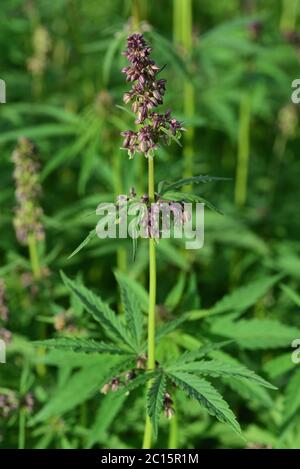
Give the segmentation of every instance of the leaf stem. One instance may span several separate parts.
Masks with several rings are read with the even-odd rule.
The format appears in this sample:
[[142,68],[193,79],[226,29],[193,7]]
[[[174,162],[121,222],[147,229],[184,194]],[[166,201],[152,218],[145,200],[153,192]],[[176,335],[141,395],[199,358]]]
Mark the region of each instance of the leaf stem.
[[[149,242],[149,303],[148,326],[148,355],[147,370],[155,370],[155,320],[156,298],[156,252],[155,239],[150,237]],[[150,204],[155,201],[154,186],[154,166],[153,157],[148,157],[148,188]],[[144,434],[143,449],[150,449],[152,441],[152,425],[149,417],[147,414]]]

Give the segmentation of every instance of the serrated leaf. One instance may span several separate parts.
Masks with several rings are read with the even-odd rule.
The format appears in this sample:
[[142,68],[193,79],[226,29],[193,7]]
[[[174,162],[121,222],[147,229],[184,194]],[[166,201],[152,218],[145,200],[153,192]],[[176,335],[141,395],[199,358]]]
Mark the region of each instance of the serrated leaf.
[[197,184],[202,183],[207,183],[215,181],[226,180],[228,180],[228,178],[218,177],[214,177],[206,175],[198,175],[200,176],[195,176],[181,179],[170,184],[162,182],[160,186],[160,191],[159,196],[163,195],[167,192],[175,190],[187,185]]
[[128,329],[131,334],[134,341],[138,349],[140,346],[143,334],[143,317],[140,306],[140,303],[134,289],[132,289],[132,284],[128,281],[128,277],[122,276],[116,273],[116,278],[120,287],[122,302],[124,306],[126,320]]
[[109,80],[111,70],[112,66],[113,60],[118,50],[124,39],[124,33],[122,32],[112,39],[107,48],[106,51],[103,62],[103,79],[105,84],[107,84]]
[[184,352],[180,357],[178,357],[174,363],[174,365],[178,365],[187,363],[192,362],[205,356],[214,351],[224,347],[229,344],[233,343],[233,341],[231,340],[227,340],[225,341],[214,343],[210,343],[200,347],[194,350]]
[[181,300],[186,282],[186,273],[182,271],[179,275],[176,283],[172,289],[167,296],[167,297],[164,303],[165,307],[170,311],[173,311]]
[[252,381],[246,380],[241,380],[234,378],[230,377],[225,377],[221,380],[232,389],[235,393],[240,395],[243,399],[248,401],[251,408],[255,405],[263,406],[264,408],[271,409],[274,407],[274,402],[265,388],[259,385]]
[[149,297],[148,293],[144,287],[134,279],[123,273],[119,271],[118,272],[118,277],[126,282],[130,287],[130,288],[136,296],[137,297],[142,310],[145,312],[148,312],[149,302]]
[[300,330],[294,327],[286,325],[276,320],[268,319],[258,319],[240,320],[235,322],[223,319],[213,323],[211,327],[211,332],[222,336],[234,339],[242,348],[249,349],[262,349],[284,347],[290,345],[294,338],[300,336]]
[[168,191],[163,194],[163,200],[170,200],[183,202],[188,203],[202,203],[204,204],[213,211],[219,213],[219,214],[223,214],[223,212],[213,205],[213,204],[203,197],[197,194],[179,192],[175,191]]
[[70,279],[62,272],[61,273],[62,279],[67,287],[81,302],[85,308],[93,317],[96,321],[100,323],[105,330],[116,339],[126,343],[130,348],[136,351],[132,343],[132,340],[126,329],[114,312],[108,305],[107,303],[103,302],[101,298],[97,296],[91,291],[86,288],[82,285]]
[[300,295],[297,293],[292,289],[286,285],[280,285],[281,288],[286,294],[296,305],[300,307]]
[[271,389],[278,389],[259,376],[254,372],[241,365],[237,365],[233,363],[228,362],[224,362],[217,360],[202,360],[200,361],[170,366],[168,369],[169,371],[178,370],[194,374],[198,374],[210,375],[214,377],[225,376],[231,376],[237,378],[249,380],[255,382],[260,385]]
[[147,394],[147,406],[148,414],[151,420],[154,434],[157,438],[159,420],[160,416],[163,406],[164,396],[166,388],[166,379],[165,374],[161,373],[153,379],[148,389]]
[[81,370],[72,375],[68,382],[63,387],[56,389],[51,398],[33,418],[31,423],[42,422],[54,416],[60,416],[69,411],[92,396],[92,395],[100,386],[103,379],[103,374],[105,370],[105,366],[100,367],[97,364],[96,366],[88,367]]
[[156,341],[160,341],[163,337],[172,332],[180,325],[187,320],[187,316],[185,315],[181,315],[181,316],[173,320],[171,320],[166,323],[162,326],[157,329],[156,337]]
[[281,275],[275,275],[262,278],[250,283],[235,290],[231,293],[225,296],[217,303],[210,310],[210,314],[219,314],[224,312],[237,310],[238,311],[242,311],[248,308],[257,302],[262,296],[266,294],[275,283],[280,279]]
[[222,422],[227,424],[237,433],[241,436],[241,430],[235,416],[227,403],[216,389],[207,381],[189,373],[177,371],[167,374],[173,382],[181,388],[191,397],[197,400],[202,407],[207,410],[209,414],[215,417]]
[[82,250],[96,235],[96,229],[94,229],[90,231],[88,235],[76,249],[69,255],[68,259],[70,259]]
[[109,429],[117,415],[121,410],[125,400],[127,396],[121,395],[117,397],[110,393],[103,397],[96,413],[95,419],[91,427],[88,428],[88,432],[86,438],[86,447],[90,448],[96,443],[102,443],[105,439],[109,438]]
[[40,345],[46,348],[52,348],[58,350],[72,350],[77,352],[90,353],[100,353],[115,354],[119,355],[126,354],[128,355],[128,351],[122,349],[117,347],[113,344],[109,344],[91,339],[78,338],[72,337],[67,337],[63,338],[57,338],[39,341],[35,341],[34,344],[38,346]]
[[283,354],[282,354],[270,360],[264,364],[264,371],[269,375],[271,379],[273,379],[277,378],[282,375],[293,369],[295,365],[292,360],[291,357],[291,352]]
[[296,370],[296,371],[289,380],[286,392],[283,416],[284,414],[284,421],[286,422],[297,413],[300,409],[300,395],[299,391],[300,387],[300,370]]

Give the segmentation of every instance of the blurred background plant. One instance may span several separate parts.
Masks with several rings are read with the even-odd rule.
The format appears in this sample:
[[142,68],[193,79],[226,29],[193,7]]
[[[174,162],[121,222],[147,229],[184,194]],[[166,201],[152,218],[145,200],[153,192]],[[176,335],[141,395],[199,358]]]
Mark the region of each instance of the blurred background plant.
[[[157,322],[161,324],[185,316],[178,330],[169,332],[159,346],[159,357],[176,356],[180,352],[198,347],[208,340],[232,340],[225,350],[211,351],[211,357],[244,363],[279,387],[278,392],[224,378],[221,392],[231,404],[250,447],[300,448],[300,426],[299,371],[291,359],[291,342],[300,336],[299,306],[300,256],[298,204],[300,167],[297,157],[299,138],[299,108],[291,103],[291,82],[298,77],[300,55],[299,0],[218,0],[163,0],[119,0],[37,0],[2,0],[0,21],[1,73],[7,88],[7,104],[0,106],[1,177],[0,182],[0,254],[1,260],[0,337],[7,341],[7,363],[0,366],[0,404],[6,415],[0,421],[0,443],[1,447],[64,448],[97,447],[137,447],[141,443],[144,420],[143,400],[132,391],[128,397],[99,394],[111,366],[118,366],[118,359],[67,352],[35,350],[33,340],[66,334],[101,339],[101,333],[77,301],[61,283],[58,273],[62,268],[70,274],[84,280],[110,304],[120,305],[114,272],[131,272],[127,278],[140,297],[143,310],[147,310],[148,296],[142,285],[147,283],[147,244],[141,242],[133,262],[129,240],[93,240],[73,258],[67,258],[96,225],[95,209],[100,202],[111,201],[118,193],[128,194],[133,186],[140,194],[146,191],[146,163],[137,156],[128,170],[120,132],[129,125],[129,116],[117,106],[126,88],[119,70],[126,63],[121,54],[128,33],[140,30],[153,45],[154,55],[160,64],[168,64],[163,73],[170,84],[165,104],[189,130],[185,133],[183,147],[160,148],[156,162],[156,180],[171,180],[179,175],[210,174],[232,178],[232,182],[204,187],[210,198],[226,215],[205,211],[205,246],[200,251],[184,251],[181,242],[164,240],[159,243],[158,277],[165,280],[158,284]],[[38,183],[42,188],[39,216],[47,237],[36,242],[29,256],[27,247],[19,244],[14,232],[16,199],[11,156],[19,138],[31,139],[37,147],[40,164]],[[175,419],[162,418],[158,447],[245,447],[245,442],[224,426],[203,413],[200,419],[198,405],[177,392]]]

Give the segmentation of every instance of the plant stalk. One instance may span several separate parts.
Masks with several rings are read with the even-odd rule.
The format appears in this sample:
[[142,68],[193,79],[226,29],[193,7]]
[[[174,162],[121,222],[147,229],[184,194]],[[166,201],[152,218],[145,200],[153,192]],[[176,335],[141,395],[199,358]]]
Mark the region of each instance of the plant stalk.
[[[154,238],[150,237],[149,240],[149,303],[148,326],[148,353],[147,370],[155,370],[155,320],[156,298],[156,247]],[[150,203],[155,202],[154,185],[154,166],[153,157],[148,157],[148,190]],[[149,417],[147,414],[146,419],[144,435],[143,449],[150,449],[152,442],[152,425]]]
[[281,15],[279,28],[282,33],[291,32],[296,31],[297,21],[298,10],[299,4],[299,0],[283,0],[282,3],[282,13]]
[[[182,50],[183,58],[190,62],[192,52],[193,40],[193,21],[192,0],[174,0],[173,25],[174,41]],[[194,129],[190,124],[188,129],[184,135],[185,143],[183,151],[184,171],[184,177],[191,177],[193,174],[193,159],[194,151],[193,147],[194,143]],[[190,79],[184,79],[183,88],[183,106],[184,116],[189,119],[193,119],[195,115],[195,89],[193,84]]]

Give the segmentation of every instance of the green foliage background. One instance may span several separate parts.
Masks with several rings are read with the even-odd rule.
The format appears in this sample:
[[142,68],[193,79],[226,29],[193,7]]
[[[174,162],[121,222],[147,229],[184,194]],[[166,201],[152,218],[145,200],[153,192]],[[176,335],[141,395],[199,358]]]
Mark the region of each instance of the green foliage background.
[[[224,215],[205,209],[205,246],[200,251],[184,251],[178,240],[162,240],[158,246],[158,293],[157,322],[164,330],[158,349],[158,359],[174,360],[180,353],[197,349],[209,342],[230,341],[224,348],[209,350],[210,359],[226,361],[231,367],[243,364],[271,382],[278,390],[259,387],[257,383],[224,376],[215,385],[233,410],[240,424],[245,441],[227,426],[205,413],[198,404],[176,389],[176,416],[170,422],[162,415],[156,447],[201,448],[242,448],[247,447],[300,448],[300,370],[291,360],[293,339],[300,338],[299,305],[300,256],[299,231],[300,168],[297,151],[299,144],[299,106],[291,104],[292,81],[299,77],[300,31],[296,12],[297,0],[217,1],[193,0],[192,46],[188,52],[178,39],[175,10],[179,0],[126,1],[116,0],[2,0],[0,22],[0,78],[6,81],[8,102],[0,106],[0,261],[0,277],[5,280],[10,321],[1,325],[12,332],[12,340],[7,349],[7,363],[0,366],[0,393],[14,390],[21,399],[30,390],[35,398],[34,411],[28,415],[22,408],[9,418],[0,418],[0,445],[5,448],[25,446],[29,448],[133,448],[141,446],[146,400],[140,389],[132,389],[128,397],[123,393],[101,395],[99,391],[109,375],[111,367],[120,368],[120,357],[63,350],[36,348],[32,341],[65,337],[102,340],[103,332],[62,282],[59,273],[61,269],[71,277],[84,282],[116,311],[122,309],[115,271],[138,297],[142,312],[147,312],[147,241],[140,241],[134,262],[130,241],[93,239],[73,257],[68,257],[96,225],[95,209],[99,203],[112,201],[118,193],[128,193],[133,185],[140,195],[147,190],[147,161],[137,157],[130,163],[122,150],[120,132],[131,125],[130,117],[115,105],[122,105],[122,95],[127,88],[120,70],[126,61],[121,54],[132,25],[129,18],[138,11],[145,35],[153,47],[153,56],[161,66],[166,64],[163,75],[168,81],[166,104],[188,130],[181,148],[175,145],[159,149],[156,159],[156,181],[180,179],[186,172],[187,152],[192,160],[193,175],[206,174],[232,179],[198,186],[195,191],[211,201]],[[41,177],[46,241],[39,246],[39,257],[47,275],[36,285],[24,286],[24,273],[31,271],[27,249],[18,245],[13,228],[15,200],[11,154],[20,135],[36,141],[42,164]],[[63,311],[72,325],[59,332],[54,322]],[[158,381],[152,391],[159,403],[164,382]],[[175,383],[184,379],[183,372],[171,371]],[[184,90],[187,83],[192,89],[192,107]],[[195,378],[193,394],[203,378]],[[168,327],[174,319],[178,328]],[[219,377],[215,361],[213,374]]]

